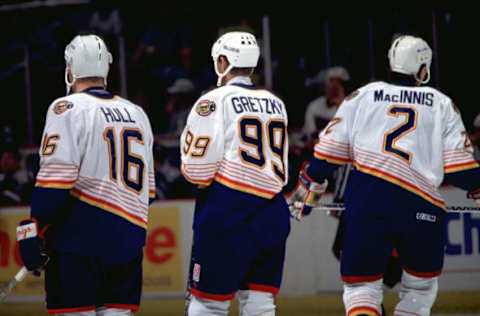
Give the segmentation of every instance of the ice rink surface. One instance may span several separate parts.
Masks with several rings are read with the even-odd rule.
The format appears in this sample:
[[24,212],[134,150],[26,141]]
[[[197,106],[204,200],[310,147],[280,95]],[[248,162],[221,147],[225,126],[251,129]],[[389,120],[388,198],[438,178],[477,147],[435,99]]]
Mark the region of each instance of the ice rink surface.
[[[345,316],[341,295],[337,294],[330,295],[324,295],[293,297],[285,297],[279,296],[277,299],[277,316]],[[437,300],[432,311],[432,316],[480,316],[480,291],[458,291],[439,293]],[[135,313],[135,316],[174,316],[183,315],[184,303],[183,298],[157,298],[143,300],[139,312]],[[0,304],[0,316],[47,316],[48,314],[42,302],[37,301],[28,303],[8,302]],[[393,293],[387,293],[384,297],[384,304],[387,315],[391,316],[398,299],[397,295]],[[236,301],[234,300],[230,309],[229,316],[238,316],[238,306]]]

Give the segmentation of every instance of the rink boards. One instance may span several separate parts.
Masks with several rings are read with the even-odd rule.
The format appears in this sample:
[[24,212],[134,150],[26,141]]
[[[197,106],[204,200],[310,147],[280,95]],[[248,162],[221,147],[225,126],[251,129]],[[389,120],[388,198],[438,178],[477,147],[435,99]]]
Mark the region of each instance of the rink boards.
[[[189,200],[155,202],[151,207],[144,264],[144,285],[143,292],[145,297],[183,297],[188,273],[192,234],[191,228],[194,202]],[[292,221],[292,230],[288,240],[284,276],[280,296],[302,296],[338,292],[343,287],[339,277],[339,264],[331,250],[338,223],[337,219],[327,216],[322,212],[316,212],[301,222]],[[480,290],[480,214],[468,213],[450,213],[448,216],[446,253],[444,271],[440,278],[440,290]],[[19,220],[28,216],[29,207],[0,208],[0,284],[2,288],[21,266],[14,231]],[[41,300],[43,296],[43,279],[30,276],[11,293],[10,300],[20,301]],[[442,192],[448,205],[463,206],[474,205],[465,199],[465,192],[449,187],[443,187]],[[328,193],[323,199],[327,203],[330,197]]]

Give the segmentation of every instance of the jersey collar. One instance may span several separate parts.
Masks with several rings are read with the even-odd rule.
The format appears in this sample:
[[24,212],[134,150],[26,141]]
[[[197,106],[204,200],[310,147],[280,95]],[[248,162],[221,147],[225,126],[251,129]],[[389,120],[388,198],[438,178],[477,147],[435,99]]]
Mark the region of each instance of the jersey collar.
[[394,85],[403,86],[407,86],[416,87],[416,84],[414,82],[404,81],[397,80],[393,80],[391,83]]
[[250,77],[242,76],[236,76],[229,80],[226,85],[233,85],[238,86],[243,88],[252,89],[257,89],[257,88],[252,82]]
[[98,98],[105,99],[112,99],[116,96],[114,95],[108,91],[107,91],[102,87],[91,87],[81,91],[83,93],[85,93]]

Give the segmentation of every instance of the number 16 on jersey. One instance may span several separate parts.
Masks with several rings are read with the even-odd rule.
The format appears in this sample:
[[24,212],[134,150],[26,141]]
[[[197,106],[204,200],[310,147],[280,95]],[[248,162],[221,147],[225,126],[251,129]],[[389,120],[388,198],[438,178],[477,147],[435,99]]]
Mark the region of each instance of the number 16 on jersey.
[[[144,138],[142,132],[136,128],[123,128],[120,133],[116,136],[114,127],[109,127],[104,130],[103,137],[108,144],[108,148],[110,168],[110,179],[115,182],[118,182],[119,176],[126,188],[138,194],[142,193],[144,180],[145,166],[145,162],[142,156],[133,153],[131,147],[132,142],[142,145],[144,145]],[[120,139],[121,156],[117,155],[117,137]],[[120,157],[120,175],[118,172],[117,165],[118,167],[117,157]]]

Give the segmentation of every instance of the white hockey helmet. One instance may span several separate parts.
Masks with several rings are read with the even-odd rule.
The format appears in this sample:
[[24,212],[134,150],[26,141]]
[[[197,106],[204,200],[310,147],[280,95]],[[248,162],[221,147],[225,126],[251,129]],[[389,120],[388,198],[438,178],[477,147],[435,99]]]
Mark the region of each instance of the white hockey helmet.
[[[420,38],[408,35],[404,35],[397,38],[392,44],[389,50],[388,55],[391,71],[408,75],[413,75],[416,80],[421,83],[424,84],[428,82],[430,78],[430,67],[432,59],[432,51],[427,42]],[[422,65],[426,65],[426,76],[424,80],[420,80],[417,75]]]
[[[106,87],[107,81],[106,79],[109,71],[109,66],[112,62],[112,56],[103,40],[99,37],[95,35],[78,35],[66,46],[64,55],[66,63],[65,76],[65,80],[67,87],[67,94],[77,78],[98,77],[104,78],[104,83]],[[73,79],[70,83],[68,78],[68,65],[70,69]]]
[[[214,65],[215,71],[218,77],[217,86],[220,86],[222,78],[233,68],[256,68],[260,54],[260,50],[255,37],[253,34],[246,32],[228,32],[223,35],[213,44],[211,54],[214,61]],[[222,54],[227,58],[229,65],[227,69],[222,73],[219,72],[217,67],[218,59]]]

